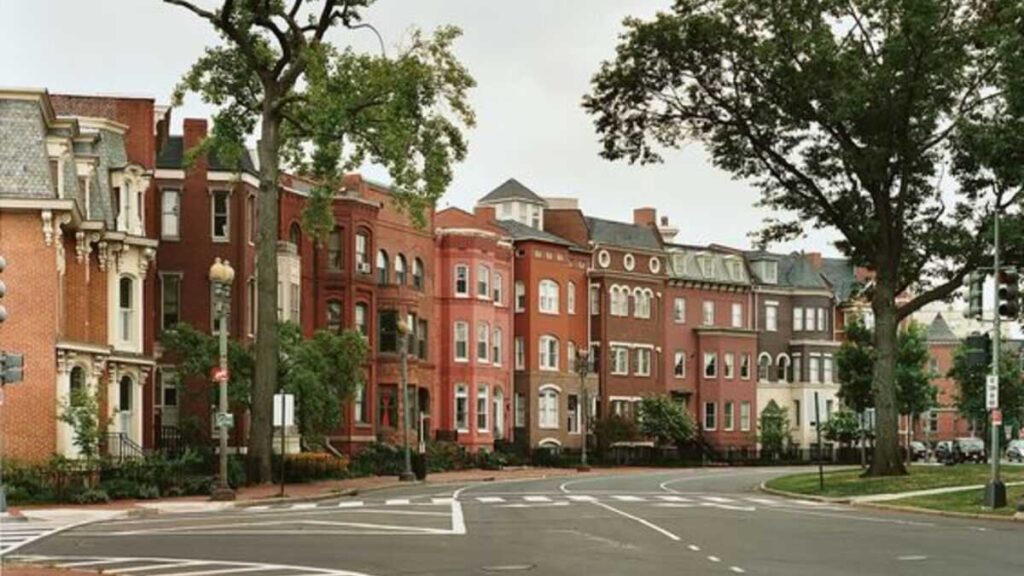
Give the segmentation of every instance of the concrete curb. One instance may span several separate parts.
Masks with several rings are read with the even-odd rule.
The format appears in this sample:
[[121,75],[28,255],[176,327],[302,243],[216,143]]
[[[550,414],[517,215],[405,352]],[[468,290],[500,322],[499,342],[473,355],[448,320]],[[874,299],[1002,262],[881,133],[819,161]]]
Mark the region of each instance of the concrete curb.
[[902,505],[890,504],[875,502],[854,502],[850,505],[856,507],[914,513],[937,516],[966,519],[995,520],[1013,522],[1024,522],[1024,513],[1019,512],[1012,516],[1003,516],[991,514],[958,512],[933,509]]
[[792,499],[797,499],[814,501],[826,503],[839,504],[852,504],[852,497],[829,497],[791,492],[767,487],[766,482],[762,482],[758,487],[758,491],[787,498]]

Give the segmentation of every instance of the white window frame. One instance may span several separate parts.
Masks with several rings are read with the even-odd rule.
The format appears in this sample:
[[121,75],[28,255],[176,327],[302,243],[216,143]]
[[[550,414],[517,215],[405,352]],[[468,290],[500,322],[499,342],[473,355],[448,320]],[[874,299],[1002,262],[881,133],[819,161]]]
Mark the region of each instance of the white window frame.
[[681,297],[674,298],[673,309],[673,322],[680,324],[686,324],[686,299]]
[[774,332],[778,330],[778,315],[779,307],[777,303],[768,303],[765,307],[765,330],[769,332]]
[[[705,431],[713,431],[717,430],[717,404],[714,402],[704,402],[701,414],[702,426]],[[709,405],[711,409],[710,415],[708,412]]]
[[503,362],[502,355],[503,357],[503,331],[501,327],[496,327],[493,329],[491,342],[492,348],[492,356],[491,361],[494,366],[501,366]]
[[800,307],[794,307],[792,313],[793,328],[792,328],[794,332],[799,332],[804,331],[804,309]]
[[679,379],[684,379],[686,376],[686,353],[682,350],[677,350],[674,355],[673,364],[673,377]]
[[822,364],[820,354],[813,353],[808,356],[808,370],[809,374],[808,378],[808,382],[813,383],[821,383],[821,372]]
[[[231,196],[232,194],[230,189],[211,189],[210,196],[210,208],[211,238],[213,242],[222,243],[230,241],[231,231]],[[218,194],[223,194],[224,200],[224,218],[225,222],[223,235],[216,235],[217,207],[217,200]]]
[[550,279],[541,279],[538,284],[539,297],[538,302],[538,311],[542,314],[555,315],[559,314],[559,287],[558,283]]
[[523,370],[526,368],[525,351],[525,341],[523,337],[518,337],[514,338],[515,370]]
[[[464,433],[468,433],[470,423],[468,387],[464,384],[457,384],[455,387],[453,420],[457,431]],[[460,423],[460,418],[459,409],[460,401],[463,401],[465,407],[463,413],[464,421]]]
[[353,402],[353,419],[356,424],[369,424],[369,407],[366,382],[361,382],[356,387]]
[[483,264],[477,265],[476,294],[476,298],[482,300],[491,300],[492,296],[491,292],[490,275],[490,268]]
[[[548,334],[539,336],[539,351],[538,355],[539,369],[545,371],[559,371],[559,358],[560,344],[558,338]],[[550,350],[553,344],[554,350]]]
[[[575,435],[579,435],[581,430],[580,426],[582,410],[582,403],[578,394],[569,394],[567,397],[567,433]],[[574,400],[576,404],[575,406],[575,411],[570,403]]]
[[834,360],[833,355],[827,354],[823,356],[822,364],[823,382],[829,384],[834,383]]
[[561,392],[557,387],[552,385],[545,385],[540,387],[538,395],[538,428],[543,429],[558,429],[560,417],[560,405],[559,407]]
[[[485,364],[490,363],[490,338],[491,330],[489,324],[485,322],[478,322],[475,343],[475,358],[477,362]],[[481,350],[483,354],[481,357]]]
[[[178,188],[169,188],[160,188],[161,196],[161,223],[160,227],[162,240],[177,241],[181,239],[181,190]],[[174,200],[172,211],[168,213],[167,199],[172,196]],[[169,217],[173,222],[174,234],[168,233],[168,221]]]
[[[470,293],[470,279],[469,266],[465,264],[457,264],[454,266],[453,285],[453,289],[455,297],[460,298],[468,298]],[[464,284],[463,289],[460,291],[460,282]],[[460,280],[460,275],[464,277]]]
[[610,297],[609,312],[611,316],[626,317],[629,313],[629,292],[628,288],[623,286],[614,285],[609,288]]
[[827,331],[826,308],[820,307],[819,306],[817,314],[817,331],[822,332]]
[[[122,275],[118,277],[117,291],[118,315],[118,325],[117,332],[119,343],[128,344],[135,342],[136,328],[136,317],[138,313],[138,301],[136,285],[137,279],[129,275]],[[123,281],[128,280],[128,307],[123,306]]]
[[634,304],[634,318],[648,319],[651,317],[653,296],[653,292],[649,289],[639,289],[639,288],[634,291],[635,306]]
[[723,370],[723,377],[726,379],[734,379],[735,375],[735,355],[731,351],[723,354],[722,358]]
[[601,292],[599,284],[589,284],[588,290],[589,306],[591,315],[596,315],[600,314],[601,308]]
[[734,402],[730,401],[725,401],[723,404],[723,430],[728,431],[734,431],[735,425]]
[[503,274],[499,272],[494,272],[493,277],[493,300],[496,306],[504,306],[503,295],[504,297],[503,284]]
[[610,368],[610,373],[613,375],[628,375],[629,371],[629,351],[628,347],[615,345],[610,347],[612,361]]
[[715,301],[711,300],[704,300],[702,303],[702,325],[707,326],[714,326],[715,322],[716,308]]
[[490,387],[486,384],[478,384],[476,394],[476,429],[477,433],[490,433],[490,428],[489,408],[490,404]]
[[[712,379],[717,378],[718,372],[718,354],[715,352],[705,352],[703,356],[702,371],[703,377],[707,379]],[[711,370],[709,374],[709,366]]]
[[515,310],[518,314],[526,311],[526,295],[525,284],[521,281],[516,281],[514,284]]
[[527,404],[525,396],[521,393],[517,392],[513,394],[514,423],[514,427],[521,428],[526,427],[526,404]]
[[741,303],[733,302],[731,305],[731,326],[734,328],[743,328],[743,308]]
[[567,305],[567,313],[573,315],[576,313],[576,284],[572,281],[567,281],[567,291],[566,295]]
[[750,401],[740,401],[740,431],[747,432],[751,430],[751,405]]
[[[453,358],[455,362],[462,363],[469,363],[469,350],[468,346],[469,336],[469,323],[464,321],[455,321],[453,325]],[[462,336],[461,341],[464,345],[464,355],[460,356],[459,352],[460,336],[460,331]]]
[[176,281],[177,307],[178,307],[177,316],[177,322],[182,322],[182,310],[181,291],[183,279],[183,273],[179,272],[161,272],[159,275],[161,284],[160,291],[160,320],[161,330],[166,330],[172,327],[165,324],[165,318],[167,288],[167,279],[172,277]]
[[637,376],[650,377],[653,352],[654,351],[650,348],[639,347],[634,350],[636,363],[635,362],[634,375]]
[[751,353],[740,353],[740,361],[739,376],[741,380],[750,380],[752,369],[751,361],[752,363],[752,358]]

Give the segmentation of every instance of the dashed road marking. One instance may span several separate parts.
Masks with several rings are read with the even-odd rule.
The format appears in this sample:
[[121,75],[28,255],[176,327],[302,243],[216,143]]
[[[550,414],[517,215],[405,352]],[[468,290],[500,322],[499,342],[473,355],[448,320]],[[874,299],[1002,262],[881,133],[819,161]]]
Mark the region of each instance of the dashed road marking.
[[713,496],[702,496],[703,499],[711,502],[720,503],[733,503],[737,500],[730,498],[721,497]]
[[618,501],[625,502],[644,502],[645,500],[644,498],[636,496],[624,495],[613,495],[612,498]]
[[337,504],[337,508],[352,508],[361,507],[365,504],[361,501],[342,501]]
[[730,566],[729,570],[735,573],[741,574],[745,573],[745,570],[737,566]]
[[298,503],[292,505],[290,509],[296,510],[313,509],[318,507],[320,505],[317,503]]
[[902,561],[920,561],[925,560],[929,557],[922,555],[906,555],[897,557],[897,560]]
[[524,496],[524,500],[527,502],[552,502],[551,498],[544,496]]
[[567,495],[567,498],[572,501],[579,502],[593,502],[597,500],[596,497],[587,495]]
[[410,505],[410,499],[400,498],[402,499],[390,499],[385,501],[385,505]]
[[688,549],[695,552],[699,552],[701,550],[699,546],[693,544],[689,544],[691,545],[688,545]]
[[500,497],[479,496],[481,497],[476,497],[476,500],[482,503],[501,503],[505,501],[505,498]]
[[710,561],[714,563],[718,563],[722,560],[716,556],[710,555],[706,558]]
[[692,499],[680,496],[667,495],[665,496],[658,496],[658,500],[659,499],[663,501],[674,502],[692,502]]

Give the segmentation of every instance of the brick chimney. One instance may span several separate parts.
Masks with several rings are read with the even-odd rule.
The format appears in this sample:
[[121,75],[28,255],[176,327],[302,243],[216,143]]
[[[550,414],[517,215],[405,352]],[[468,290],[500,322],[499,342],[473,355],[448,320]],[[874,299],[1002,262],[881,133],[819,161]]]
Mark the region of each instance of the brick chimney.
[[[206,138],[208,129],[207,119],[185,118],[183,128],[183,155],[199,144]],[[201,158],[197,158],[194,168],[197,169],[205,170],[207,166],[205,157]]]
[[811,264],[814,270],[819,271],[822,269],[823,261],[821,252],[806,252],[805,256]]
[[642,207],[634,209],[633,214],[633,221],[635,225],[649,227],[653,227],[657,225],[657,209],[650,207]]
[[496,220],[496,212],[494,206],[476,206],[474,209],[474,214],[478,219],[482,219],[486,222],[490,222]]

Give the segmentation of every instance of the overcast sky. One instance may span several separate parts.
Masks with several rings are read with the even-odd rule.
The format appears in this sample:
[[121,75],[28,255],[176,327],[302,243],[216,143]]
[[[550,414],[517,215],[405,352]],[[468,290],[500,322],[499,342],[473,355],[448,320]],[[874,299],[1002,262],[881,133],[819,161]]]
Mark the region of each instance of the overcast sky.
[[[477,127],[469,133],[470,150],[467,160],[456,168],[454,182],[440,204],[471,208],[475,200],[512,176],[543,196],[576,196],[587,214],[630,221],[633,207],[652,205],[682,230],[676,241],[691,243],[719,243],[748,248],[747,233],[758,228],[767,212],[752,206],[759,196],[752,187],[713,167],[699,143],[665,155],[665,165],[639,167],[600,159],[592,122],[579,105],[600,62],[612,56],[625,15],[645,17],[669,6],[672,0],[520,0],[514,3],[485,0],[379,0],[366,14],[366,19],[379,29],[389,47],[399,44],[413,26],[429,30],[441,24],[455,24],[465,31],[456,51],[479,84],[470,97],[477,114]],[[178,79],[204,48],[218,40],[207,24],[183,10],[155,0],[0,0],[0,53],[5,55],[0,71],[0,82],[9,86],[44,87],[54,92],[148,95],[165,104]],[[831,232],[812,231],[808,238],[775,249],[820,250],[832,255]],[[193,97],[174,113],[177,133],[184,116],[208,116],[210,110]],[[377,45],[368,32],[339,32],[330,38],[338,44]],[[370,169],[367,173],[380,180],[387,175]],[[219,2],[196,0],[207,8]]]

